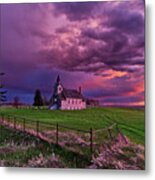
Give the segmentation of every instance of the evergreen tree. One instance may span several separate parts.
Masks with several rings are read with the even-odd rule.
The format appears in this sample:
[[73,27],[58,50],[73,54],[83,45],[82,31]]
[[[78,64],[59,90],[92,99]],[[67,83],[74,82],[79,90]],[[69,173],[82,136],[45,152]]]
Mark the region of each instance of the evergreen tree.
[[35,94],[33,106],[39,106],[37,107],[43,106],[43,101],[40,90],[38,88],[35,92]]

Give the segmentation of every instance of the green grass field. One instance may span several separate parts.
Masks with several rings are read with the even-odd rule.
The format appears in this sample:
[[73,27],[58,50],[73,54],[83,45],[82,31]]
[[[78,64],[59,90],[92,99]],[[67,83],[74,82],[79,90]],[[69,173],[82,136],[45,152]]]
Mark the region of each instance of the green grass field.
[[82,110],[66,111],[60,111],[58,110],[54,111],[46,110],[32,109],[28,109],[2,108],[0,109],[0,113],[3,113],[7,115],[11,115],[25,117],[31,119],[32,121],[37,120],[45,122],[60,123],[58,124],[64,125],[75,128],[77,128],[85,130],[89,130],[89,128],[97,129],[106,127],[114,123],[115,122],[117,122],[123,133],[127,136],[133,141],[137,143],[144,144],[145,138],[145,127],[144,114],[144,110],[138,109],[118,108],[114,108],[108,107],[110,108],[95,108]]

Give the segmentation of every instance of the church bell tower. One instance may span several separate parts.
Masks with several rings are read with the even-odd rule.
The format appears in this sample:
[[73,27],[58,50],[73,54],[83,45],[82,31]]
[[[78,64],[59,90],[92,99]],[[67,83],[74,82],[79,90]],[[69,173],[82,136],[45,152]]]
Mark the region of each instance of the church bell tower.
[[63,91],[63,88],[61,84],[59,75],[58,74],[56,85],[57,83],[57,93],[58,95],[62,93],[61,92]]

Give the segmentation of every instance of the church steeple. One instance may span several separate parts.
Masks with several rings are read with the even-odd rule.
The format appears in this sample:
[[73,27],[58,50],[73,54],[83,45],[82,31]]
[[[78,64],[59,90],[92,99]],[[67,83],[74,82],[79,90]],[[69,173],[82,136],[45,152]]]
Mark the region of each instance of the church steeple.
[[57,78],[57,82],[59,85],[60,81],[60,76],[58,74]]
[[60,76],[58,75],[56,80],[55,89],[55,94],[59,94],[57,95],[61,94],[61,93],[63,90],[63,88],[60,81]]

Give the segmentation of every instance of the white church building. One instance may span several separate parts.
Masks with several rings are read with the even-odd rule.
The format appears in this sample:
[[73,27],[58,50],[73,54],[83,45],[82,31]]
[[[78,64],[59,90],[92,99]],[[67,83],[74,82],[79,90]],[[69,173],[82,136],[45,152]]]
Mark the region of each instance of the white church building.
[[56,82],[54,86],[54,89],[53,94],[51,100],[50,109],[52,110],[56,109],[67,110],[76,110],[85,109],[86,107],[86,101],[81,92],[81,88],[80,86],[78,90],[74,89],[68,89],[64,88],[62,84],[61,83],[59,75],[58,76]]

